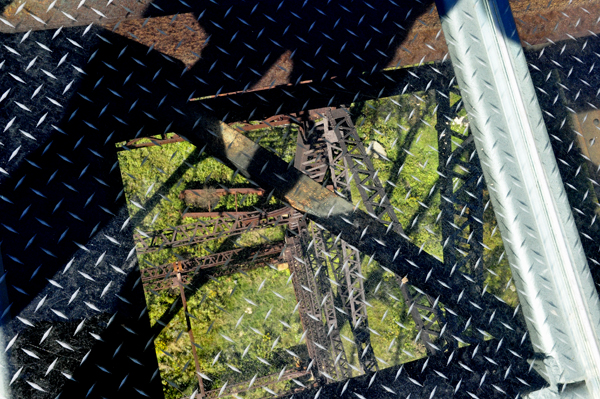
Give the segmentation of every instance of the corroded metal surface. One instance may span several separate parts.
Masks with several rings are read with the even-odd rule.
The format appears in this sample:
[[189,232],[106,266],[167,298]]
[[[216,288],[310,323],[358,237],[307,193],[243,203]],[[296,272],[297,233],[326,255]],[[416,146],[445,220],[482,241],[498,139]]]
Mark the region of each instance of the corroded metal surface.
[[[548,3],[539,1],[525,3],[517,1],[511,2],[520,38],[525,47],[547,44],[600,33],[600,27],[595,16],[600,15],[600,4],[581,1],[573,2],[562,0]],[[421,14],[413,22],[403,23],[402,18],[398,13],[395,29],[382,32],[394,46],[378,49],[386,55],[377,61],[361,59],[359,54],[354,58],[356,73],[362,68],[367,71],[404,67],[436,61],[445,60],[447,56],[447,48],[435,6],[420,9]],[[196,64],[202,57],[209,35],[192,13],[152,18],[148,22],[132,20],[121,23],[115,32],[125,35],[181,61],[190,67]],[[296,66],[291,50],[281,50],[281,55],[273,60],[269,68],[258,76],[253,74],[258,80],[249,87],[240,86],[237,90],[260,90],[282,85],[290,86],[299,83],[317,82],[325,70],[318,66],[316,70],[307,70],[307,75],[297,82],[291,72]],[[355,34],[368,36],[363,25]],[[246,67],[263,70],[259,65],[248,65],[245,61]],[[395,40],[396,33],[405,38],[400,42]],[[241,53],[245,53],[248,49],[239,44]],[[332,76],[339,79],[346,73]],[[348,34],[347,39],[355,38],[352,34]]]
[[101,0],[62,0],[58,1],[52,0],[38,0],[34,1],[14,0],[5,6],[0,15],[3,21],[0,25],[0,32],[7,33],[25,32],[31,30],[41,30],[94,24],[109,25],[113,26],[120,21],[135,18],[141,18],[145,13],[151,1],[147,0],[119,0],[115,1]]

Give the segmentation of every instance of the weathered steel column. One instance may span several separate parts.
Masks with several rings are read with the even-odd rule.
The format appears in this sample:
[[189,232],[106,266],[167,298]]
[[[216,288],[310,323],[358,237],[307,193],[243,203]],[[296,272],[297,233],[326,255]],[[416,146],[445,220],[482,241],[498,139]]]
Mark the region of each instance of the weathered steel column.
[[529,398],[578,397],[600,398],[600,356],[599,339],[600,309],[596,292],[551,146],[510,8],[506,0],[436,0],[442,25],[480,159],[497,217],[532,343],[537,356],[532,361],[536,370],[550,383],[551,387],[530,394]]

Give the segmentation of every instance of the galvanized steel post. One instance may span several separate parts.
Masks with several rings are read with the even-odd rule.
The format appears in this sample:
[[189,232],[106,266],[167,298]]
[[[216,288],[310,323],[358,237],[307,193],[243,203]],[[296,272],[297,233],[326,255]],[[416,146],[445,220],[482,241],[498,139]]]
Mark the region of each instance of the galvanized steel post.
[[549,139],[509,4],[506,0],[436,0],[444,32],[482,166],[495,210],[532,343],[538,356],[530,360],[535,368],[550,384],[549,388],[528,394],[530,398],[579,397],[600,398],[600,350],[599,341],[600,309],[597,295]]

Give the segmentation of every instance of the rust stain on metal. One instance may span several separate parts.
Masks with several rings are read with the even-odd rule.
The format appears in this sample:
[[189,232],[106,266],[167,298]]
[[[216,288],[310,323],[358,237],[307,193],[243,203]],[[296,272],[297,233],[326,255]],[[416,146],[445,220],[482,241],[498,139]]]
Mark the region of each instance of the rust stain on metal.
[[142,18],[150,2],[146,0],[120,0],[117,5],[114,1],[108,5],[106,0],[87,0],[82,5],[81,1],[69,0],[38,0],[34,1],[16,0],[5,7],[1,15],[4,20],[9,22],[0,24],[0,32],[9,33],[24,32],[32,30],[56,29],[60,27],[67,27],[88,25],[92,23],[113,27],[119,21],[135,18]]
[[206,45],[208,34],[199,23],[193,13],[184,13],[184,14],[156,17],[148,19],[131,19],[123,21],[114,29],[114,32],[160,52],[183,62],[188,68],[192,66],[199,60]]
[[[511,3],[519,35],[525,47],[550,43],[600,33],[600,26],[596,22],[596,16],[600,14],[600,3],[591,3],[580,1],[569,2],[565,0],[554,1],[548,9],[548,2],[535,1],[526,3],[515,1]],[[116,32],[160,51],[183,62],[186,66],[191,67],[199,60],[206,45],[207,33],[191,14],[181,14],[174,18],[170,16],[152,18],[148,21],[130,20],[121,23]],[[383,69],[403,67],[444,60],[447,55],[447,47],[435,6],[431,6],[412,26],[407,34],[406,39],[395,48],[388,50],[390,57]],[[294,66],[294,60],[290,59],[291,51],[287,48],[271,65],[257,82],[247,89],[254,90],[266,89],[276,86],[313,82],[317,76],[293,83],[290,79]],[[230,52],[236,52],[234,47]]]
[[288,50],[279,56],[279,57],[260,79],[250,88],[254,89],[262,88],[266,87],[270,87],[284,83],[290,83],[291,74],[294,66],[292,59],[289,57],[292,55],[292,51]]

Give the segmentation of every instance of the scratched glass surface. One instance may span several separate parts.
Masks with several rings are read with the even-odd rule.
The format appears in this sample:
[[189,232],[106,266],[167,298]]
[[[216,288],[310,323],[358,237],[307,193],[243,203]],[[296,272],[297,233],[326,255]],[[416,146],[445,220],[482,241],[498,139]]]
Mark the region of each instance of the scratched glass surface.
[[[0,170],[1,336],[0,397],[144,397],[177,399],[187,397],[322,397],[501,398],[527,394],[547,385],[527,361],[533,356],[504,248],[435,6],[431,2],[151,1],[16,1],[1,1],[0,30]],[[600,159],[596,143],[600,121],[597,74],[599,3],[592,1],[519,2],[510,2],[558,165],[594,280],[599,265],[597,225]],[[323,219],[303,210],[303,203],[330,196],[350,202],[356,211],[340,216],[333,207]],[[214,143],[222,132],[239,134],[238,143],[247,143],[247,165]],[[299,178],[296,169],[317,183],[307,192],[281,189]],[[345,235],[357,214],[365,216],[355,234]],[[209,121],[223,121],[216,131]]]

